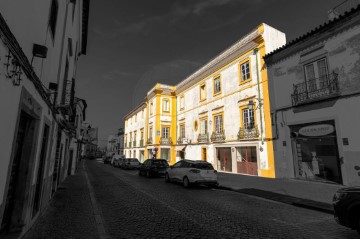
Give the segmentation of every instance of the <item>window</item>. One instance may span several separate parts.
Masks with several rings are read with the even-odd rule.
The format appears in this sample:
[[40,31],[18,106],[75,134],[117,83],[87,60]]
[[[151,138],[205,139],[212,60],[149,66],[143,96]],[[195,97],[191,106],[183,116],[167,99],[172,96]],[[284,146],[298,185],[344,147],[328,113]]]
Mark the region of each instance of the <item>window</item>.
[[136,137],[137,133],[135,132],[134,131],[134,136],[133,141],[136,141]]
[[180,127],[180,132],[179,135],[180,133],[180,137],[181,139],[185,138],[185,124],[181,124]]
[[200,124],[201,129],[200,127],[200,133],[203,135],[207,134],[207,119],[201,119],[200,122],[201,126]]
[[183,110],[184,108],[184,96],[180,96],[180,110]]
[[49,25],[50,29],[53,39],[54,39],[56,30],[57,17],[58,13],[58,1],[56,0],[52,0],[51,6],[50,13]]
[[316,91],[317,89],[321,89],[329,85],[329,81],[327,65],[326,58],[321,59],[313,62],[309,64],[305,65],[305,76],[307,84],[308,91],[313,92],[311,91]]
[[221,79],[220,75],[215,77],[214,78],[213,82],[214,92],[213,91],[214,95],[221,93]]
[[200,101],[206,100],[206,84],[202,84],[204,85],[200,85]]
[[149,129],[149,138],[152,138],[153,134],[153,131],[151,130],[153,130],[151,126]]
[[254,110],[251,110],[247,108],[243,109],[242,111],[243,127],[246,129],[250,129],[254,128],[255,124],[254,115]]
[[162,130],[162,137],[165,138],[169,138],[169,136],[170,128],[168,127],[163,127]]
[[164,99],[163,102],[163,111],[165,112],[169,112],[170,111],[169,100],[168,99]]
[[215,133],[222,133],[223,131],[223,116],[221,115],[218,115],[214,116],[214,127]]
[[154,114],[153,113],[153,102],[150,102],[150,115]]
[[250,72],[250,63],[251,62],[247,61],[241,64],[240,65],[240,70],[241,82],[245,81],[250,80],[251,77]]

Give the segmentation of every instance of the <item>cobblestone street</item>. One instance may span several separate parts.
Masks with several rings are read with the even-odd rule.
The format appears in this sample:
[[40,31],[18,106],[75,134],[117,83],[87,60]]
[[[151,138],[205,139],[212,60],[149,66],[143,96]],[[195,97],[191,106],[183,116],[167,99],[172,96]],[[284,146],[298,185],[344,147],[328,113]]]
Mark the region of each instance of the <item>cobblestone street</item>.
[[[92,186],[98,207],[102,213],[107,238],[357,238],[357,234],[353,231],[338,225],[334,220],[332,215],[267,200],[234,192],[201,187],[186,189],[180,185],[165,183],[163,178],[147,178],[138,176],[138,172],[122,170],[96,161],[87,161],[85,165],[88,176]],[[40,218],[34,229],[29,232],[26,238],[48,238],[52,237],[65,238],[94,238],[98,237],[94,228],[94,219],[89,215],[88,219],[71,226],[70,224],[74,215],[49,215],[55,213],[50,210],[43,216],[48,217],[56,217],[56,221]],[[76,203],[88,208],[89,199],[83,196],[83,202],[68,200],[67,203]],[[79,218],[83,208],[67,205],[76,209]],[[65,185],[63,191],[68,190],[70,185]],[[66,216],[70,219],[67,223],[60,222],[66,220]],[[86,189],[79,189],[79,194],[81,194]],[[71,232],[76,233],[70,236]],[[63,228],[63,223],[67,228]],[[87,231],[87,227],[92,229]]]

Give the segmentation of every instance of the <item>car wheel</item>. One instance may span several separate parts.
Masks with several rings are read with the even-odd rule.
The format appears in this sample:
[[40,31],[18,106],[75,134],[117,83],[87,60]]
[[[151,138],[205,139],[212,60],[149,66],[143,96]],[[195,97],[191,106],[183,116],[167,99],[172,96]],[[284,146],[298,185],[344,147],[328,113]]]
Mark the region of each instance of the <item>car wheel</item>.
[[171,182],[171,180],[168,173],[166,173],[165,176],[165,182],[169,182],[167,183]]
[[188,188],[190,185],[189,179],[186,177],[184,177],[183,180],[183,186],[186,188]]
[[150,171],[148,171],[147,170],[146,175],[149,179],[151,176],[151,175]]

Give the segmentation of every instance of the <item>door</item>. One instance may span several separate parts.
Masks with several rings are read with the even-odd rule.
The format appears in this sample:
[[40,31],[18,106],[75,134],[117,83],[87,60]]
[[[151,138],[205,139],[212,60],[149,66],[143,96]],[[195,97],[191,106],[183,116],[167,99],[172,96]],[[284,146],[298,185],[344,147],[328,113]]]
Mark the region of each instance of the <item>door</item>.
[[45,124],[44,126],[44,130],[42,140],[41,151],[40,158],[37,171],[37,176],[36,180],[35,191],[33,207],[33,211],[32,216],[34,217],[38,211],[40,206],[43,183],[44,167],[44,166],[47,153],[48,137],[49,133],[49,126]]
[[26,174],[27,168],[29,164],[28,156],[31,151],[31,142],[33,139],[34,133],[33,118],[24,112],[21,112],[20,117],[17,134],[15,142],[14,156],[10,172],[7,194],[5,202],[4,212],[3,219],[1,225],[1,229],[8,231],[13,221],[15,221],[14,217],[15,209],[18,211],[17,215],[21,215],[23,205],[24,201],[22,199],[25,193]]
[[218,170],[229,172],[232,172],[232,161],[231,152],[231,148],[227,147],[223,147],[219,148],[216,148],[218,164]]
[[253,175],[257,176],[258,175],[257,156],[257,151],[255,146],[246,146],[242,147],[238,147],[236,148],[237,158],[237,173],[244,174]]

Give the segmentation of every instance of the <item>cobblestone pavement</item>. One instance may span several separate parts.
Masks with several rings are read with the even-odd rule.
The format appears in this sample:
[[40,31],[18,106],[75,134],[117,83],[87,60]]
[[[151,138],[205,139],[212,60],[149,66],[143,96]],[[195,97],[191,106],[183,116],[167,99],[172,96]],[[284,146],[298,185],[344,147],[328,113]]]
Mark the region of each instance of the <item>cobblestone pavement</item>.
[[97,203],[102,212],[106,230],[109,238],[358,238],[356,232],[341,226],[335,222],[332,215],[242,194],[233,192],[200,187],[185,189],[181,185],[165,183],[163,178],[147,178],[138,176],[137,171],[129,171],[116,168],[94,161],[88,161],[86,166],[90,181],[93,187]]
[[37,220],[33,226],[23,238],[28,239],[42,238],[44,239],[57,238],[61,239],[80,238],[99,238],[96,226],[96,221],[93,214],[93,210],[89,194],[89,190],[86,183],[85,171],[80,168],[77,174],[66,179],[60,186],[60,187],[53,197],[44,213]]

